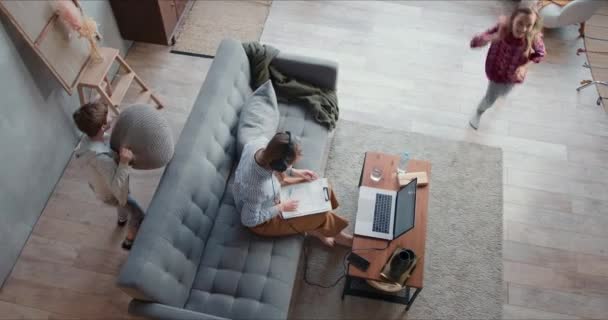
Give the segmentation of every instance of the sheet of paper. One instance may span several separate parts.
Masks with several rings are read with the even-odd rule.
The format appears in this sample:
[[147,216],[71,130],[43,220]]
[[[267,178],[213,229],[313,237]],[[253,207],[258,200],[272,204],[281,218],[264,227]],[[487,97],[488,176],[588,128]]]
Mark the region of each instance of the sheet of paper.
[[283,217],[286,219],[323,212],[331,210],[331,202],[329,199],[329,193],[328,182],[326,178],[321,178],[310,182],[301,183],[284,187],[281,188],[281,201],[286,201],[291,199],[298,200],[299,203],[297,211],[289,212],[283,212]]

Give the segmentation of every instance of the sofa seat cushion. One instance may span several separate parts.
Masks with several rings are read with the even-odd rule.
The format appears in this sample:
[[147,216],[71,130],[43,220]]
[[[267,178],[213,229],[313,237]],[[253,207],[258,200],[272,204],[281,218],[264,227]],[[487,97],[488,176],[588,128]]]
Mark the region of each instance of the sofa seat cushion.
[[286,319],[287,315],[299,259],[302,248],[302,238],[297,236],[278,238],[266,238],[257,236],[241,225],[240,214],[236,210],[231,190],[231,180],[225,194],[203,256],[188,300],[185,307],[191,310],[232,319]]
[[290,131],[293,137],[297,137],[297,142],[301,144],[303,153],[302,158],[293,167],[304,169],[309,169],[317,172],[322,175],[327,158],[330,139],[328,139],[330,132],[326,127],[316,122],[308,107],[295,104],[289,105],[279,103],[280,116],[279,131]]

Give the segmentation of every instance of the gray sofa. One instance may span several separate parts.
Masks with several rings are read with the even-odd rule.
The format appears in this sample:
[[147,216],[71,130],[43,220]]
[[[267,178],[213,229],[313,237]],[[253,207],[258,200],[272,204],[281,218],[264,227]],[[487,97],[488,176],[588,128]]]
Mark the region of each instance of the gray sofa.
[[[240,42],[225,39],[221,44],[175,149],[175,155],[166,168],[133,247],[119,275],[118,285],[133,298],[128,311],[133,314],[160,319],[286,319],[302,247],[302,237],[264,238],[254,235],[241,225],[239,212],[235,209],[230,184],[231,174],[238,161],[236,153],[236,135],[239,116],[243,104],[251,93],[249,63]],[[291,130],[293,135],[298,136],[305,152],[299,166],[321,171],[325,165],[330,132],[312,119],[305,107],[294,105],[280,105],[281,120],[279,130]],[[281,53],[272,63],[284,73],[323,87],[336,88],[337,67],[335,63],[289,55]]]

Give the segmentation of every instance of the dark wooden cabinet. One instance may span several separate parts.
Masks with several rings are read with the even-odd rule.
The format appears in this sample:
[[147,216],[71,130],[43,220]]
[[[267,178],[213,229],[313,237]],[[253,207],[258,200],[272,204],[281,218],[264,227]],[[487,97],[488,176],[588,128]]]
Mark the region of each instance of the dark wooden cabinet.
[[116,19],[121,34],[124,39],[143,42],[147,42],[168,45],[173,44],[175,31],[188,5],[189,0],[109,0]]
[[[177,16],[180,17],[182,13],[184,13],[188,3],[188,0],[175,0],[177,12]],[[179,21],[179,18],[178,19]]]

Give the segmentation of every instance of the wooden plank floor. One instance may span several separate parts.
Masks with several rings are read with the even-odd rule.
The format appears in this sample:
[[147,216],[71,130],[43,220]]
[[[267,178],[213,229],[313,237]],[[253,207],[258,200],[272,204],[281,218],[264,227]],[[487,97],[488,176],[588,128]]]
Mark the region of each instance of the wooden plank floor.
[[[130,298],[115,286],[116,276],[128,254],[119,247],[127,231],[116,227],[116,210],[97,201],[83,178],[82,169],[71,160],[53,193],[11,274],[0,292],[0,319],[115,319],[132,318],[126,313]],[[146,82],[160,94],[167,106],[162,112],[168,119],[176,139],[179,135],[208,70],[212,60],[171,54],[168,48],[154,45],[136,44],[129,52],[127,61]],[[133,172],[131,180],[131,191],[142,206],[148,207],[163,170]],[[129,92],[127,101],[137,93]]]
[[[606,318],[608,314],[608,190],[608,118],[602,108],[595,106],[596,90],[590,87],[579,94],[574,90],[580,80],[591,78],[588,70],[580,67],[585,58],[574,53],[582,44],[575,26],[545,32],[545,41],[549,55],[544,63],[531,66],[527,81],[482,119],[480,131],[474,133],[466,122],[485,91],[484,50],[469,50],[468,45],[471,35],[492,25],[497,15],[512,7],[512,1],[415,1],[393,2],[365,1],[274,1],[261,40],[285,51],[337,60],[340,64],[339,93],[342,119],[417,132],[430,135],[500,147],[504,149],[504,272],[506,293],[504,311],[505,319],[553,319]],[[114,227],[115,211],[99,204],[89,191],[76,166],[71,162],[51,198],[10,277],[0,292],[0,319],[127,318],[126,307],[129,299],[112,285],[125,255],[119,247],[125,232]],[[210,60],[170,54],[167,48],[137,43],[128,54],[128,62],[164,99],[169,107],[164,111],[178,135],[210,65]],[[160,171],[136,172],[132,187],[134,194],[144,205],[148,204],[158,182]]]
[[512,9],[513,2],[475,1],[405,1],[401,2],[347,1],[274,2],[261,40],[284,50],[336,60],[340,63],[339,92],[341,118],[452,139],[474,142],[504,148],[504,275],[507,293],[503,316],[508,319],[567,319],[608,317],[608,120],[603,108],[595,106],[596,90],[591,88],[577,94],[575,89],[581,79],[591,79],[588,70],[581,67],[585,57],[575,55],[576,49],[584,44],[577,38],[577,26],[544,32],[548,55],[545,63],[531,66],[526,83],[516,88],[508,98],[485,115],[478,132],[470,130],[467,121],[486,89],[484,62],[486,50],[472,50],[467,47],[471,36],[491,26],[497,15]]

